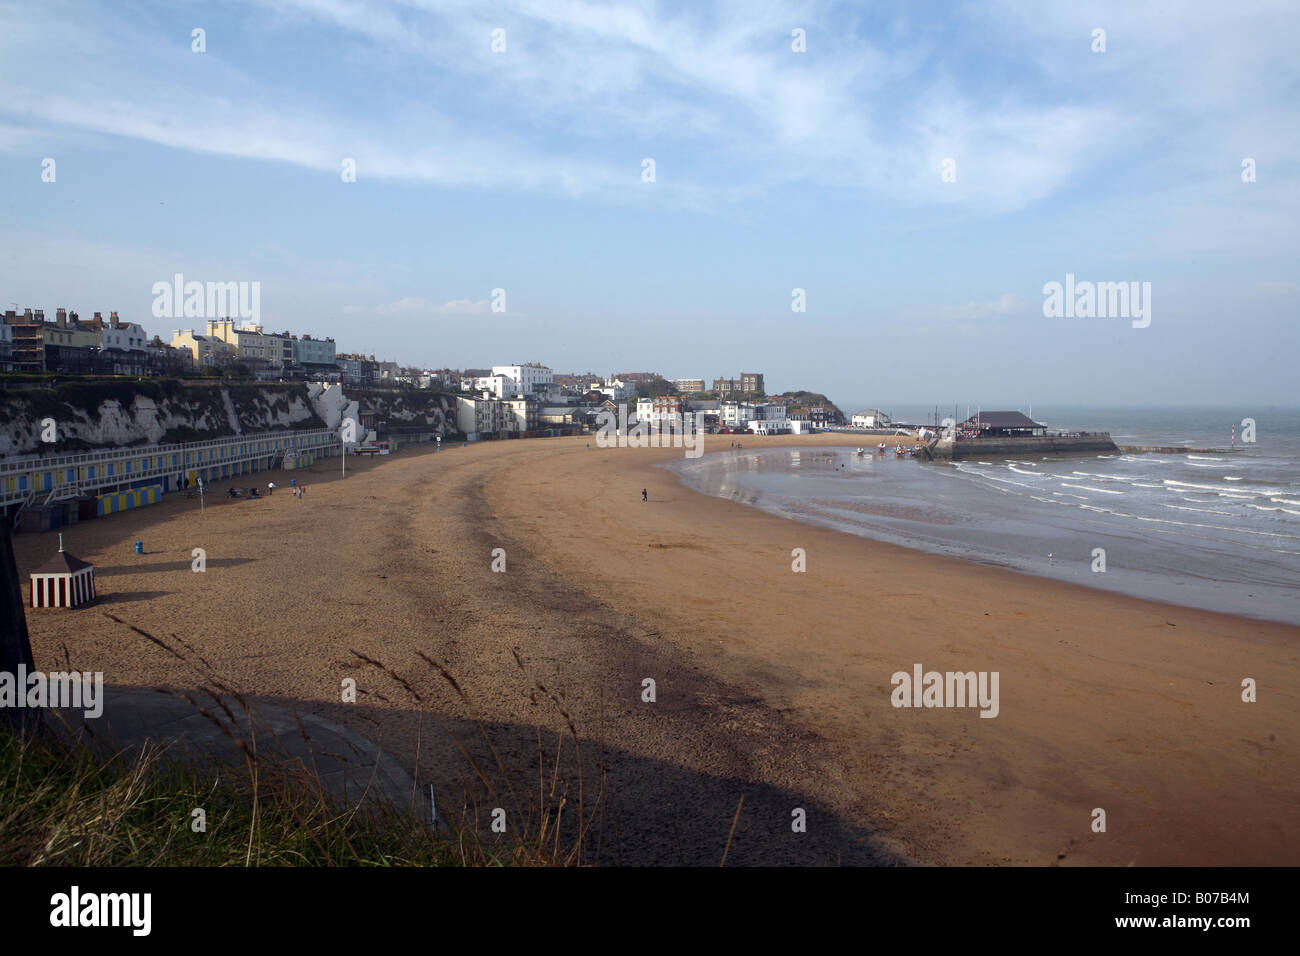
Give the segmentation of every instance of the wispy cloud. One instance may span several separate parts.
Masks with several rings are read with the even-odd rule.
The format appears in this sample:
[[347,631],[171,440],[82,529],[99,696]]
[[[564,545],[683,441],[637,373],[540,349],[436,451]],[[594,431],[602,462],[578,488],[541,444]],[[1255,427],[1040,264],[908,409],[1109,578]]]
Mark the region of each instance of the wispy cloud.
[[1025,312],[1028,308],[1026,301],[1014,293],[1008,292],[993,300],[969,302],[959,305],[941,307],[938,311],[938,316],[943,319],[956,322],[981,320],[1002,317]]
[[[255,60],[225,31],[210,34],[207,54],[191,54],[187,34],[104,21],[101,11],[76,4],[5,7],[19,27],[0,42],[7,65],[0,120],[19,129],[34,124],[127,137],[168,147],[285,163],[336,176],[345,157],[357,160],[358,178],[713,206],[744,200],[789,183],[820,184],[913,204],[958,204],[997,212],[1038,202],[1123,150],[1150,114],[1121,92],[1136,83],[1161,105],[1188,106],[1153,78],[1176,54],[1151,37],[1159,21],[1114,8],[1113,55],[1074,66],[1090,88],[1109,75],[1104,94],[1012,83],[991,90],[962,59],[991,51],[946,43],[950,37],[824,4],[612,7],[573,0],[515,0],[486,8],[461,0],[247,0],[248,31],[327,50],[344,68],[335,87],[320,89]],[[978,14],[1011,62],[1024,55],[1037,78],[1059,79],[1059,53],[1044,52],[1044,30],[1013,6]],[[655,156],[663,170],[653,192],[640,188],[640,160]],[[1078,32],[1077,47],[1086,51],[1087,30],[1057,14],[1055,44]],[[64,50],[80,69],[49,71],[42,50]],[[1244,63],[1218,54],[1210,60],[1237,87]],[[1140,42],[1155,62],[1141,65],[1122,52]],[[807,53],[790,50],[793,26],[807,31]],[[941,181],[939,165],[947,157],[956,160],[956,182]],[[505,29],[506,52],[492,53],[491,30]],[[384,81],[351,87],[356,68]]]
[[485,314],[491,311],[489,299],[472,300],[467,298],[454,299],[438,304],[428,299],[417,297],[405,297],[394,302],[373,306],[343,306],[342,311],[347,314],[364,314],[413,317],[439,315],[455,316]]

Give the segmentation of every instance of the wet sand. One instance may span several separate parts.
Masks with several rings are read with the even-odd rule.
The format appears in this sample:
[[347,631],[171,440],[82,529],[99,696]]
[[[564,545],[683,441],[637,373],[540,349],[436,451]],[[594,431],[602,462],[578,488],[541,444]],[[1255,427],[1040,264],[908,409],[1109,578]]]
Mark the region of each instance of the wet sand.
[[[436,786],[441,802],[467,792],[521,820],[565,786],[568,820],[578,804],[578,760],[566,741],[559,784],[549,778],[557,738],[572,723],[581,744],[582,805],[589,813],[604,776],[604,806],[593,822],[601,863],[718,863],[741,797],[745,799],[727,865],[807,863],[1050,864],[1300,864],[1294,809],[1300,789],[1300,629],[1142,601],[888,545],[783,519],[689,491],[657,464],[683,454],[680,449],[599,449],[586,437],[405,450],[395,458],[350,462],[345,481],[333,460],[298,475],[310,485],[306,499],[290,498],[284,473],[271,500],[227,503],[218,484],[204,515],[187,499],[66,528],[67,550],[96,563],[103,603],[85,610],[28,614],[38,667],[64,667],[103,671],[109,685],[194,687],[196,672],[104,613],[161,636],[176,634],[249,695],[290,702],[380,740]],[[999,671],[1000,716],[982,720],[975,709],[894,709],[889,676],[920,662],[926,670]],[[57,547],[49,533],[14,538],[23,575]],[[855,445],[853,436],[743,438],[746,447]],[[340,681],[357,679],[359,702],[340,703]],[[1258,681],[1258,703],[1241,702],[1242,678]],[[191,572],[191,548],[206,548],[208,571]],[[791,572],[792,548],[807,552],[807,573]],[[807,833],[792,832],[792,811],[806,810]],[[1093,808],[1106,810],[1106,833],[1092,832]],[[492,572],[493,548],[505,549],[505,573]],[[464,696],[420,656],[422,652],[447,670]],[[728,436],[716,436],[705,449],[730,454]],[[655,680],[656,701],[642,700],[644,679]]]

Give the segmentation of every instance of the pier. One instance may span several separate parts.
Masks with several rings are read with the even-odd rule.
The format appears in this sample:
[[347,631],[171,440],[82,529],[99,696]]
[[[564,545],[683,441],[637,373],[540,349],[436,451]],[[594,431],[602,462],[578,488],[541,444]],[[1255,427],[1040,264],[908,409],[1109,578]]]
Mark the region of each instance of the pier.
[[929,443],[920,457],[924,460],[964,460],[986,458],[1083,455],[1121,452],[1108,432],[1049,432],[1045,426],[1016,411],[993,411],[978,413]]

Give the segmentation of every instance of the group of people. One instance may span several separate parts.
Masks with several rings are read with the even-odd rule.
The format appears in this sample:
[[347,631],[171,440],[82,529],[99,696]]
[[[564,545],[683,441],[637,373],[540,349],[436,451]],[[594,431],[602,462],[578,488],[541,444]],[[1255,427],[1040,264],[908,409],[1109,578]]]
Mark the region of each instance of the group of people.
[[[227,493],[227,498],[243,498],[256,499],[260,497],[256,487],[248,488],[246,496],[239,488],[231,487]],[[297,484],[295,479],[291,487],[291,493],[295,498],[302,499],[305,495],[306,486]],[[277,485],[272,480],[268,485],[267,497],[272,496]]]

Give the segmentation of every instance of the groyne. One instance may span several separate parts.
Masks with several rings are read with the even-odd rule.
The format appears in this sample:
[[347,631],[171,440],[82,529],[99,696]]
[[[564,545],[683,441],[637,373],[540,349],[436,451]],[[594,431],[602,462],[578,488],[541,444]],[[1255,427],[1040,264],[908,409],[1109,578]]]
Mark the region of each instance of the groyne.
[[1146,446],[1124,445],[1119,447],[1120,451],[1126,453],[1154,453],[1177,454],[1205,454],[1220,455],[1236,453],[1239,449],[1235,448],[1227,449],[1201,448],[1194,448],[1182,446]]

